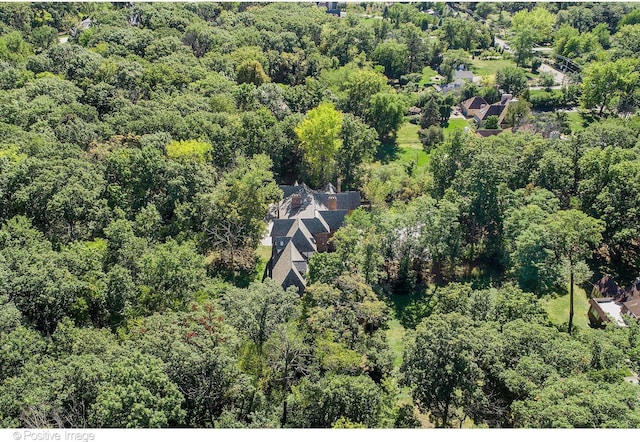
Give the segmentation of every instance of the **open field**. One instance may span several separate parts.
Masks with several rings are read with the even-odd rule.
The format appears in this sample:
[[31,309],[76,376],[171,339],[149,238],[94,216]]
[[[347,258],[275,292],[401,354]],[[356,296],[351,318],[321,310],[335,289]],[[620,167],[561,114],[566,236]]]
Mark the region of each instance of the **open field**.
[[[561,325],[568,322],[569,310],[569,293],[565,295],[553,298],[544,298],[540,300],[541,305],[546,311],[552,323],[556,325]],[[582,328],[590,327],[587,315],[589,307],[588,299],[584,290],[575,285],[574,298],[574,326]]]
[[435,70],[428,66],[427,66],[423,68],[421,81],[419,83],[420,86],[424,86],[432,84],[431,77],[437,76],[437,72]]
[[445,139],[450,136],[457,129],[463,129],[466,127],[470,127],[470,121],[465,119],[459,118],[449,119],[448,126],[444,130]]
[[472,70],[475,75],[481,76],[485,76],[494,75],[499,70],[505,67],[510,66],[515,67],[515,62],[509,59],[507,60],[487,60],[475,59],[471,61],[472,65]]
[[406,122],[405,122],[398,131],[396,142],[398,150],[397,161],[403,163],[407,163],[414,160],[418,166],[424,166],[428,161],[429,156],[424,150],[421,142],[418,137],[419,126]]

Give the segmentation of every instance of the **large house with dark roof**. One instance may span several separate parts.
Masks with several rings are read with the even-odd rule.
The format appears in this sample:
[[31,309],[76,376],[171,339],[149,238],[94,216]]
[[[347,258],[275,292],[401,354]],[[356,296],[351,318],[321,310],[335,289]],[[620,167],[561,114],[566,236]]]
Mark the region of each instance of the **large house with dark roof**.
[[518,100],[513,98],[511,94],[503,94],[500,101],[492,104],[483,106],[475,112],[474,111],[473,120],[478,127],[483,127],[487,119],[492,116],[498,117],[498,126],[504,129],[509,126],[506,120],[507,110],[510,104]]
[[320,190],[313,190],[304,184],[298,185],[280,187],[283,192],[283,198],[274,209],[275,218],[272,223],[270,235],[272,240],[272,255],[265,271],[265,276],[277,281],[285,288],[295,285],[301,293],[307,285],[304,276],[308,268],[308,261],[314,253],[330,251],[329,241],[337,229],[341,227],[346,216],[359,206],[361,201],[360,193],[356,191],[339,192],[331,183]]
[[477,112],[490,105],[486,101],[483,97],[478,96],[474,96],[465,101],[461,103],[460,107],[462,112],[465,117],[470,118],[475,116]]

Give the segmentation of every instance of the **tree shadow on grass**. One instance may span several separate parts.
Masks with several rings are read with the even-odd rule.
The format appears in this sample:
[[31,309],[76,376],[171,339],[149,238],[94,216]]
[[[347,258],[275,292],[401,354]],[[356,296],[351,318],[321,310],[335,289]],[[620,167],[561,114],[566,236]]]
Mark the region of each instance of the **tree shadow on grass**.
[[579,111],[579,115],[581,119],[580,123],[582,128],[586,128],[587,127],[593,123],[599,121],[600,119],[599,117],[592,112],[589,112]]
[[394,143],[387,143],[381,144],[376,154],[375,159],[379,161],[383,164],[387,164],[391,162],[395,161],[399,159],[400,152],[400,148],[398,147],[397,143],[393,142]]
[[408,293],[398,294],[400,293],[387,293],[381,297],[387,305],[393,312],[394,317],[398,319],[402,326],[407,329],[414,329],[421,320],[430,315],[433,308],[431,300],[435,292],[434,287],[429,287],[425,285],[420,285]]

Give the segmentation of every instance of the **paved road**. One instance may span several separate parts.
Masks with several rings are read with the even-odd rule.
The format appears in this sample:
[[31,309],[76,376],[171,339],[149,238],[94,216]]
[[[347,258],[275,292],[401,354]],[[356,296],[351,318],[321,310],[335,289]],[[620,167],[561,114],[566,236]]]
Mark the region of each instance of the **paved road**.
[[554,76],[554,80],[555,84],[560,85],[564,84],[565,80],[565,74],[549,65],[545,63],[544,63],[540,66],[539,71],[542,72],[546,72],[551,74]]
[[[551,73],[554,77],[554,81],[556,85],[560,85],[564,84],[565,78],[565,74],[549,65],[544,62],[539,69],[541,73],[544,72]],[[495,44],[499,47],[503,48],[507,53],[513,54],[513,50],[511,48],[507,49],[508,44],[505,40],[495,37]],[[552,51],[552,48],[540,47],[535,47],[534,51],[544,52],[548,52]],[[555,86],[551,89],[559,89],[559,86]],[[535,89],[535,87],[531,89]]]
[[[548,87],[538,86],[532,86],[528,88],[531,90],[544,90]],[[547,89],[558,90],[562,89],[562,86],[558,85],[554,86],[552,86]]]
[[494,38],[495,44],[495,45],[503,49],[507,52],[513,54],[513,52],[511,48],[507,49],[508,43],[505,41],[497,37]]

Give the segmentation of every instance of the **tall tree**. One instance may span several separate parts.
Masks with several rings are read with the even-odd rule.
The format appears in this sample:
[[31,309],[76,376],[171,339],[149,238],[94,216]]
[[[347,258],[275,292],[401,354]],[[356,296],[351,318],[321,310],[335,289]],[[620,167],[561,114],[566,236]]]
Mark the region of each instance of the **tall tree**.
[[514,98],[518,96],[527,88],[527,78],[523,70],[515,67],[508,66],[502,69],[501,69],[496,72],[496,84],[507,93],[513,94]]
[[300,140],[301,146],[309,171],[310,185],[318,187],[331,181],[335,172],[335,156],[342,143],[340,137],[343,117],[341,112],[336,110],[332,103],[324,103],[308,112],[304,120],[299,123],[295,130]]
[[602,232],[606,229],[603,221],[592,218],[578,210],[572,209],[551,214],[548,225],[550,233],[551,246],[559,260],[566,260],[569,279],[570,305],[568,331],[572,333],[574,310],[574,278],[576,270],[583,259],[587,258],[593,247],[599,245],[602,239]]
[[402,97],[395,93],[379,93],[372,96],[366,114],[366,121],[377,131],[379,140],[385,142],[395,140],[397,132],[401,126],[407,106]]
[[220,254],[221,259],[232,273],[234,279],[237,266],[246,270],[253,261],[253,253],[264,233],[266,228],[264,217],[268,210],[269,205],[279,200],[282,195],[273,178],[271,161],[264,153],[248,159],[239,157],[235,168],[225,174],[212,192],[202,195],[198,201],[202,223],[202,228],[206,234],[208,246]]
[[361,173],[361,166],[371,161],[376,153],[379,145],[376,131],[367,125],[359,118],[347,113],[343,117],[342,129],[340,135],[343,142],[336,153],[336,167],[338,175],[342,178],[344,189],[355,189],[359,181]]
[[598,116],[602,116],[605,109],[611,109],[611,105],[614,100],[624,95],[632,95],[640,84],[640,77],[636,69],[636,62],[632,59],[621,59],[614,62],[594,62],[587,67],[583,75],[582,92],[580,103],[582,107],[588,110],[594,107],[598,107]]
[[461,425],[464,418],[464,410],[471,408],[478,397],[482,396],[481,387],[484,375],[477,362],[473,335],[474,331],[471,320],[457,313],[435,315],[426,319],[417,326],[415,338],[406,347],[401,368],[404,384],[412,388],[412,395],[416,404],[423,413],[429,412],[438,427],[449,427],[455,417]]

